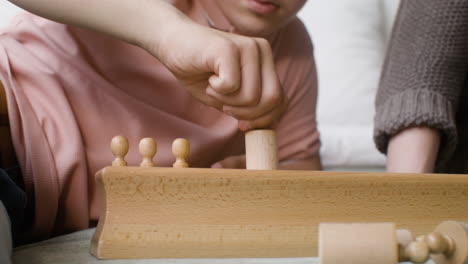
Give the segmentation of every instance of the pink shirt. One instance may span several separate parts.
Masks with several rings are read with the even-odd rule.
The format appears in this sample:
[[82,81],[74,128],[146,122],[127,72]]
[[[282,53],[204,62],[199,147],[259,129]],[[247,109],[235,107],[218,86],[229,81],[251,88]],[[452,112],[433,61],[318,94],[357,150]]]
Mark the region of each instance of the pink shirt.
[[[24,177],[28,194],[34,198],[36,210],[32,235],[38,238],[84,229],[94,225],[100,214],[99,198],[95,186],[94,174],[100,169],[110,164],[113,158],[109,146],[111,138],[117,134],[129,137],[130,151],[126,158],[130,165],[136,166],[142,160],[137,151],[139,139],[152,136],[158,142],[158,152],[155,158],[156,166],[170,166],[174,161],[171,152],[172,141],[178,137],[187,138],[191,145],[191,153],[188,161],[191,167],[209,167],[227,156],[244,154],[244,135],[238,129],[236,120],[194,100],[161,63],[142,49],[103,35],[49,21],[30,14],[25,14],[16,18],[8,29],[0,35],[0,78],[6,89],[10,122],[13,142]],[[319,148],[319,139],[315,121],[315,108],[317,92],[317,83],[311,43],[303,24],[295,19],[270,38],[279,77],[290,101],[289,108],[277,126],[277,132],[280,160],[307,158],[317,153]],[[230,28],[224,18],[211,8],[207,9],[196,3],[191,10],[183,10],[201,24],[208,25],[207,16],[220,28]]]

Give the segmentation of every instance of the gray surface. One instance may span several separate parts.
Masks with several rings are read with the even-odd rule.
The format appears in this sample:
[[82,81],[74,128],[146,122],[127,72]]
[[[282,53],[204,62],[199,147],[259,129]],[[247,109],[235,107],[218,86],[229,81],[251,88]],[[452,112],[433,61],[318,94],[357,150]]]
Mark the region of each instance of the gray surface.
[[[13,259],[13,264],[151,264],[242,264],[319,264],[318,258],[308,258],[260,259],[162,259],[140,260],[98,260],[89,254],[89,245],[94,229],[89,229],[34,244],[21,247],[14,250]],[[354,264],[348,262],[342,264]],[[2,264],[10,262],[0,262]]]
[[150,264],[148,263],[157,264],[307,264],[311,264],[318,263],[317,258],[301,258],[279,259],[163,259],[141,260],[98,260],[89,254],[89,245],[94,229],[90,229],[59,237],[38,243],[21,247],[15,249],[13,259],[15,264]]

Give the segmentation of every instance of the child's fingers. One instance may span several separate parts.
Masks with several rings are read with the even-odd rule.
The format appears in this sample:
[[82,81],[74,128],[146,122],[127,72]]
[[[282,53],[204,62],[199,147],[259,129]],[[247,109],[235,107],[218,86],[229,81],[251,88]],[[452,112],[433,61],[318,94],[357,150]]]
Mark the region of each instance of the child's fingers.
[[241,83],[241,63],[240,59],[241,55],[237,45],[232,41],[228,39],[223,39],[219,41],[216,51],[217,52],[209,53],[212,57],[207,61],[211,61],[211,68],[215,74],[210,77],[208,81],[210,86],[216,93],[223,94],[229,94],[235,92],[240,89]]
[[281,88],[279,91],[277,90],[271,86],[269,87],[264,87],[261,101],[258,105],[251,107],[240,107],[225,105],[223,107],[223,111],[236,118],[242,120],[253,120],[263,116],[271,111],[276,108],[281,108],[285,96]]
[[225,104],[236,106],[256,106],[260,100],[262,91],[261,72],[261,54],[256,40],[251,38],[241,37],[237,37],[235,40],[240,50],[241,70],[241,87],[237,92],[229,94],[220,94],[216,92],[216,89],[211,90],[207,90],[207,93]]
[[[276,69],[274,64],[273,57],[269,43],[263,39],[258,39],[259,46],[261,47],[262,65],[261,71],[262,81],[262,89],[261,100],[256,106],[250,107],[239,107],[228,105],[223,106],[223,111],[229,113],[235,118],[243,120],[254,120],[263,116],[270,112],[275,113],[273,109],[282,109],[282,103],[284,99],[284,93],[276,73]],[[264,127],[268,127],[267,123]],[[266,118],[261,119],[266,121]]]
[[288,101],[286,97],[283,97],[283,101],[275,108],[271,111],[260,117],[253,120],[245,120],[239,121],[238,125],[240,130],[245,131],[261,128],[272,127],[281,117],[286,110],[288,106]]
[[222,111],[222,107],[223,105],[221,102],[214,98],[208,95],[203,92],[200,92],[196,90],[194,91],[190,91],[190,94],[194,97],[199,101],[208,106],[210,106]]
[[278,103],[283,101],[284,97],[284,93],[281,84],[277,75],[274,61],[273,54],[271,47],[267,40],[263,39],[258,39],[259,46],[261,51],[262,61],[262,86],[263,88],[262,99],[259,104],[258,112],[263,112],[263,113],[276,107],[278,107]]

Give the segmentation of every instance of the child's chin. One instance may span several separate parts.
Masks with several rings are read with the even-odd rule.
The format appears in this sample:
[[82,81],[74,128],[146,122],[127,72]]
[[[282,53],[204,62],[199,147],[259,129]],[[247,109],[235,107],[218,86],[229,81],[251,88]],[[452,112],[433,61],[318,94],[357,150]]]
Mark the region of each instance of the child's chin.
[[255,21],[251,23],[242,23],[236,26],[236,33],[243,35],[254,37],[266,37],[270,35],[276,31],[277,30],[275,26],[270,23],[267,23],[263,21]]

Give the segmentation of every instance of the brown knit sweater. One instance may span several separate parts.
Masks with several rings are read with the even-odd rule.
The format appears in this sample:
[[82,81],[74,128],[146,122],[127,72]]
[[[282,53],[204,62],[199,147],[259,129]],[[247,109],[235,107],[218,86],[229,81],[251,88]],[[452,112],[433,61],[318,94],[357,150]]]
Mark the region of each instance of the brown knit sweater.
[[408,127],[423,125],[435,128],[441,131],[442,138],[436,165],[436,172],[455,173],[468,173],[468,0],[402,0],[397,18],[394,26],[393,33],[382,74],[376,101],[376,109],[374,139],[378,149],[385,153],[391,136]]

